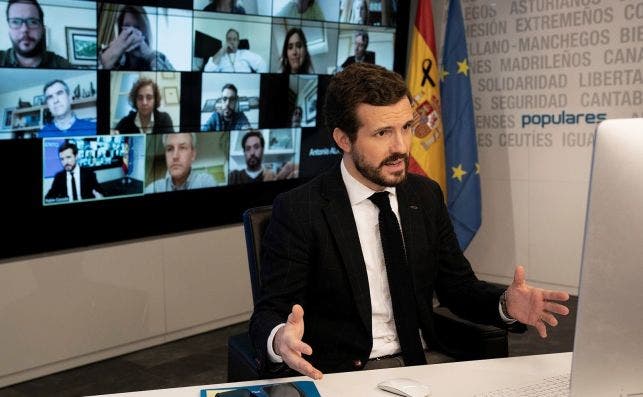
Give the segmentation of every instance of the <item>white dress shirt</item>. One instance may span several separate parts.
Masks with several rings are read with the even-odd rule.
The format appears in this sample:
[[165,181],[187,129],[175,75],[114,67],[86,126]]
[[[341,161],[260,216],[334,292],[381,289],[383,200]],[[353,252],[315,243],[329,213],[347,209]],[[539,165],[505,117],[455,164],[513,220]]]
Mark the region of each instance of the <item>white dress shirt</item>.
[[225,53],[216,64],[211,56],[204,68],[204,72],[224,72],[267,73],[268,69],[266,64],[262,57],[257,54],[245,49],[239,49],[232,53]]
[[[378,357],[393,354],[400,352],[400,345],[397,337],[389,287],[383,251],[380,236],[378,216],[379,211],[375,204],[370,201],[369,197],[376,192],[357,181],[348,171],[342,160],[341,167],[342,178],[346,186],[357,229],[368,278],[372,312],[372,323],[373,345],[370,358]],[[388,191],[391,207],[399,222],[399,213],[396,192],[395,188],[389,187],[384,190]]]

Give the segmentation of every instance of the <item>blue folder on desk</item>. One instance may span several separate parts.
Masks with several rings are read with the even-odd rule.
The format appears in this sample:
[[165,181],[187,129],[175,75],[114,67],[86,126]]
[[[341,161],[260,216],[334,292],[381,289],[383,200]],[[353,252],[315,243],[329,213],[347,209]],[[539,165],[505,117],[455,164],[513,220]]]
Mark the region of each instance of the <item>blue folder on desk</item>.
[[205,389],[201,390],[200,397],[280,397],[284,396],[293,397],[321,397],[313,381],[296,381],[294,382],[266,384],[262,385],[244,386],[213,389]]

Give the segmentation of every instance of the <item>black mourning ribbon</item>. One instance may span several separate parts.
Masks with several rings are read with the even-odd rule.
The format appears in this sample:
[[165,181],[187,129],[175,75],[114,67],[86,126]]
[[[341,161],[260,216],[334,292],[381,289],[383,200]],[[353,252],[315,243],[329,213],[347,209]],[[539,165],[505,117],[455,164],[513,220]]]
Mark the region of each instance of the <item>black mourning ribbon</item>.
[[426,83],[428,81],[431,86],[434,87],[436,86],[435,81],[431,78],[429,74],[432,66],[432,60],[427,58],[423,60],[422,67],[422,72],[423,76],[421,84],[422,88]]
[[378,217],[380,234],[386,267],[396,329],[402,352],[402,357],[406,366],[414,365],[427,364],[420,339],[416,305],[409,267],[407,262],[401,230],[397,218],[391,208],[388,191],[374,193],[369,199],[380,209]]

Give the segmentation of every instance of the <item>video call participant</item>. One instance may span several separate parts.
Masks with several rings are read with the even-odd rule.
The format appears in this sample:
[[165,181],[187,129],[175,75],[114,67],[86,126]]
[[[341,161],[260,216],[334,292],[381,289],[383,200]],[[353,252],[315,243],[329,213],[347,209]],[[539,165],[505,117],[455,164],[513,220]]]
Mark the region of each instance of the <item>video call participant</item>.
[[[524,268],[517,266],[512,284],[505,290],[478,279],[459,247],[439,184],[427,178],[407,173],[414,125],[410,94],[401,76],[380,66],[357,63],[332,77],[326,93],[325,106],[326,126],[343,154],[341,161],[331,169],[298,188],[277,196],[273,203],[271,220],[262,242],[262,269],[271,269],[262,274],[262,296],[255,305],[250,324],[250,333],[262,369],[279,372],[275,364],[282,361],[291,369],[320,380],[322,373],[420,364],[426,362],[419,331],[427,346],[441,345],[434,333],[432,315],[434,290],[442,306],[471,321],[502,326],[514,321],[535,326],[541,337],[547,336],[546,324],[557,326],[555,314],[566,315],[570,310],[556,302],[568,300],[568,293],[539,289],[526,284]],[[397,239],[402,246],[388,244],[385,252],[382,244]]]
[[269,71],[263,58],[257,54],[246,49],[238,49],[240,40],[238,31],[231,28],[226,33],[226,46],[221,48],[215,55],[210,58],[204,69],[205,72],[235,72],[258,73],[265,73]]
[[314,71],[309,53],[308,53],[306,37],[302,29],[298,28],[290,28],[287,33],[284,42],[280,61],[281,63],[281,72],[288,74],[303,74],[314,73]]
[[77,163],[78,148],[75,144],[65,140],[58,148],[58,154],[63,170],[59,171],[55,176],[51,187],[45,197],[46,200],[64,199],[68,198],[70,201],[74,201],[97,198],[102,198],[105,194],[104,190],[98,182],[94,171],[80,167]]
[[41,138],[79,136],[96,135],[96,123],[92,121],[78,118],[73,112],[71,107],[72,99],[68,85],[62,80],[57,79],[49,82],[44,86],[43,90],[47,107],[53,118],[53,121],[44,125],[38,135]]
[[236,87],[232,84],[225,84],[222,89],[221,103],[208,119],[205,125],[202,126],[202,131],[224,131],[248,129],[251,127],[249,122],[243,111],[237,111],[238,105],[238,92]]
[[293,128],[297,128],[301,127],[302,116],[303,114],[303,110],[300,106],[296,106],[294,110],[293,111],[291,118],[291,127]]
[[13,47],[5,51],[0,51],[0,66],[5,67],[59,68],[73,68],[68,60],[46,49],[45,27],[43,10],[36,0],[8,0],[6,14],[9,31],[9,37]]
[[368,24],[368,17],[369,13],[367,0],[354,0],[353,3],[351,16],[350,23],[366,25]]
[[155,82],[148,78],[139,78],[134,84],[129,94],[129,100],[130,104],[135,110],[130,112],[118,122],[115,129],[119,134],[132,133],[174,133],[173,122],[169,114],[158,110],[161,100],[160,90]]
[[152,32],[147,14],[142,6],[126,5],[121,8],[117,16],[118,35],[106,48],[101,51],[99,56],[100,66],[105,69],[122,70],[154,71],[158,70],[173,71],[174,67],[163,53],[151,49]]
[[245,9],[241,6],[237,5],[237,0],[210,0],[210,3],[202,11],[221,12],[239,14],[246,14]]
[[246,165],[245,169],[231,171],[228,180],[228,184],[239,184],[255,182],[264,182],[283,179],[288,179],[296,176],[294,164],[287,162],[277,174],[272,170],[265,168],[262,163],[265,145],[265,141],[263,135],[260,131],[250,130],[243,136],[241,144],[244,154]]
[[147,186],[144,193],[152,193],[176,191],[212,187],[216,185],[214,178],[210,174],[203,172],[197,172],[192,170],[192,165],[195,160],[197,155],[196,144],[196,133],[178,133],[174,134],[166,134],[162,136],[162,140],[164,148],[167,171],[165,177],[157,180]]
[[360,29],[355,32],[354,37],[354,55],[347,58],[341,66],[343,68],[347,67],[347,66],[357,62],[361,62],[373,64],[375,63],[375,52],[369,51],[366,50],[368,46],[369,40],[369,36],[367,31]]
[[290,18],[299,18],[311,20],[325,20],[324,12],[314,0],[291,0],[279,10],[276,16]]

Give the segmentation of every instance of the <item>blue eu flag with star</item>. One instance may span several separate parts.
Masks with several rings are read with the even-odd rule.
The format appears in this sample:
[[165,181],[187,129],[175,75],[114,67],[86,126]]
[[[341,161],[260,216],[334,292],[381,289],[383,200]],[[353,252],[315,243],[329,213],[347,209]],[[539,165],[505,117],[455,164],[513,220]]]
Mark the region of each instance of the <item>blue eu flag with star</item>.
[[461,8],[459,0],[451,0],[449,5],[443,52],[441,80],[440,86],[442,102],[442,111],[445,139],[445,156],[447,176],[447,205],[461,249],[464,250],[470,243],[481,224],[481,198],[479,169],[472,95],[464,25]]

